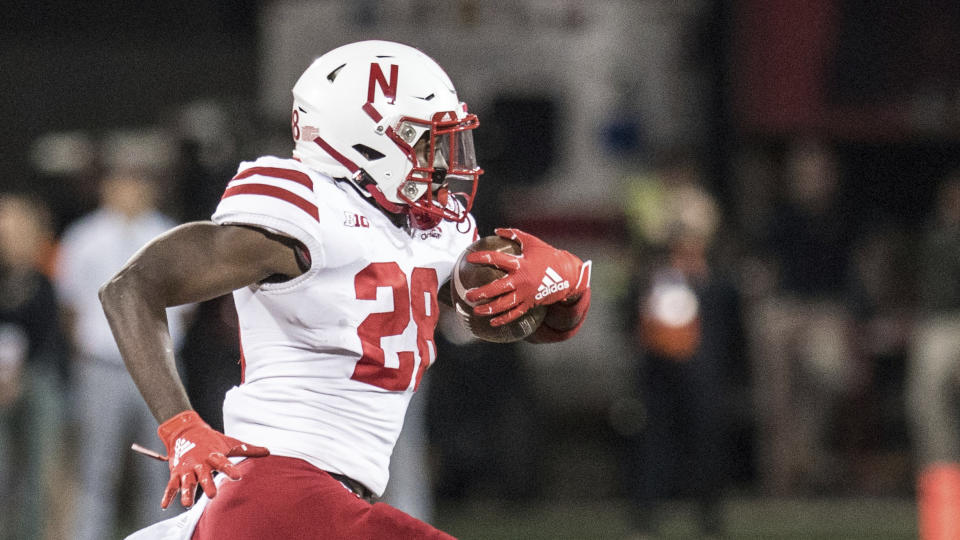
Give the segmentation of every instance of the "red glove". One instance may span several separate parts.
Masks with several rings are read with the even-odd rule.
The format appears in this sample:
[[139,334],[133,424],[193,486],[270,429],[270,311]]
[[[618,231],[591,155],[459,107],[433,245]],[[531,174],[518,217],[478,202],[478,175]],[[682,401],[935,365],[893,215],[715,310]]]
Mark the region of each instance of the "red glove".
[[508,274],[485,285],[468,290],[464,296],[468,302],[480,302],[489,299],[494,300],[474,306],[474,313],[483,316],[501,314],[490,321],[491,326],[499,326],[513,321],[535,306],[554,304],[568,299],[579,298],[589,287],[591,261],[584,262],[573,254],[553,247],[536,237],[517,229],[499,228],[494,231],[500,237],[517,241],[521,247],[521,255],[490,251],[479,251],[468,254],[466,260],[474,264],[493,265]]
[[211,498],[215,497],[217,490],[212,474],[214,470],[221,471],[234,480],[239,480],[240,476],[233,463],[229,462],[228,457],[263,457],[270,454],[266,448],[246,444],[238,440],[213,430],[195,411],[187,410],[176,415],[159,426],[158,433],[167,450],[168,463],[171,473],[161,504],[161,508],[166,508],[178,490],[181,492],[181,503],[185,508],[193,505],[196,488],[198,482],[206,495]]

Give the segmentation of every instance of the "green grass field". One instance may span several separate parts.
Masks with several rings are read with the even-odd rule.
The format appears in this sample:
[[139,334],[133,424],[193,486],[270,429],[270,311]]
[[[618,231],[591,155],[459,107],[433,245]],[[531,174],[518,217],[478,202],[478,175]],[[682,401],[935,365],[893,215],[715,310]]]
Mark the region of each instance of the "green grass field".
[[[814,500],[754,499],[728,499],[724,505],[725,534],[721,538],[738,539],[829,540],[863,539],[878,540],[916,539],[914,501],[907,499],[818,499]],[[573,502],[541,507],[510,508],[495,502],[476,502],[460,505],[445,505],[438,508],[436,525],[463,540],[508,539],[623,539],[638,538],[631,529],[628,504],[621,501],[599,501],[591,504]],[[664,505],[659,539],[701,539],[691,506],[680,503]]]

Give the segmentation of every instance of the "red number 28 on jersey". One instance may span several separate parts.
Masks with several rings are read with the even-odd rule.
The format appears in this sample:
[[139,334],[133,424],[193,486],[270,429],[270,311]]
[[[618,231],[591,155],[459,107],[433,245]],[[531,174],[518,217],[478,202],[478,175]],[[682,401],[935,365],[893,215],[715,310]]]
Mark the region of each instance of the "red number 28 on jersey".
[[407,389],[414,374],[415,356],[414,351],[398,351],[399,364],[395,369],[385,365],[385,353],[381,345],[381,338],[403,334],[412,319],[417,331],[417,348],[421,361],[415,375],[414,390],[418,387],[425,371],[436,352],[433,336],[439,313],[437,300],[438,278],[435,269],[416,267],[411,273],[409,287],[406,275],[396,262],[370,263],[355,276],[355,291],[357,300],[375,300],[378,287],[391,288],[394,307],[393,311],[371,313],[362,321],[357,330],[362,346],[362,356],[356,365],[351,379],[370,384],[389,391],[401,391]]

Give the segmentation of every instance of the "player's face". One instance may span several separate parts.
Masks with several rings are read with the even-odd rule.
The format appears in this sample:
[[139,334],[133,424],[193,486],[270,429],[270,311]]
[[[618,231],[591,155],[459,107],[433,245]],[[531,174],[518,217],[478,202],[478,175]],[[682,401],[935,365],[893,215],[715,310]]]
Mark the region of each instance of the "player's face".
[[[414,146],[414,150],[418,161],[418,165],[422,167],[429,167],[429,145],[430,133],[426,132]],[[447,167],[447,163],[441,151],[435,151],[432,166],[433,168],[446,169]]]
[[[461,221],[470,207],[476,190],[477,178],[482,172],[476,164],[471,130],[477,126],[476,117],[470,117],[465,120],[437,121],[432,123],[431,127],[421,132],[421,136],[412,146],[412,158],[417,162],[407,179],[421,184],[418,189],[421,193],[417,202],[428,208],[443,208],[446,213],[451,195],[459,201],[459,208],[466,210],[452,219]],[[402,122],[397,132],[401,134],[406,133]],[[427,182],[429,187],[426,191],[422,188]],[[429,193],[433,194],[425,200],[423,196]]]
[[[447,163],[442,153],[439,149],[435,149],[433,159],[432,167],[434,171],[430,188],[435,193],[442,187],[446,185],[446,179]],[[418,166],[423,167],[429,167],[428,163],[430,162],[429,147],[430,133],[426,132],[414,146],[414,151],[418,162]]]

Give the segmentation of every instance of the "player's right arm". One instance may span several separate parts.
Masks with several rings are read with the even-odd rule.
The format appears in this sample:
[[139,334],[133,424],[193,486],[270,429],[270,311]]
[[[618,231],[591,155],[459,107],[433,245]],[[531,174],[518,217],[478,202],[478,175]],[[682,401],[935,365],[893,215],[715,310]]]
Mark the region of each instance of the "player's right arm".
[[153,240],[132,257],[121,270],[100,288],[100,299],[125,363],[154,416],[161,422],[190,407],[176,371],[172,345],[166,319],[166,307],[208,300],[275,276],[296,277],[304,271],[297,259],[294,241],[251,227],[215,224],[211,222],[194,222],[177,227]]
[[[208,428],[192,410],[175,365],[174,350],[166,319],[166,307],[207,300],[268,279],[290,279],[303,273],[306,269],[297,253],[297,241],[252,227],[215,224],[211,222],[194,222],[177,227],[153,240],[132,257],[121,270],[100,288],[100,299],[126,366],[142,395],[161,426],[158,432],[167,447],[172,475],[164,501],[164,507],[178,488],[182,493],[181,499],[185,506],[192,504],[192,488],[198,480],[209,496],[215,493],[209,469],[221,470],[230,474],[231,465],[224,457],[254,448],[254,454],[265,455],[265,450],[242,444]],[[197,458],[197,463],[190,463],[190,451],[173,453],[175,441],[187,438],[181,446],[202,451],[204,441],[213,449]],[[185,477],[183,471],[173,470],[178,466],[201,467]]]

